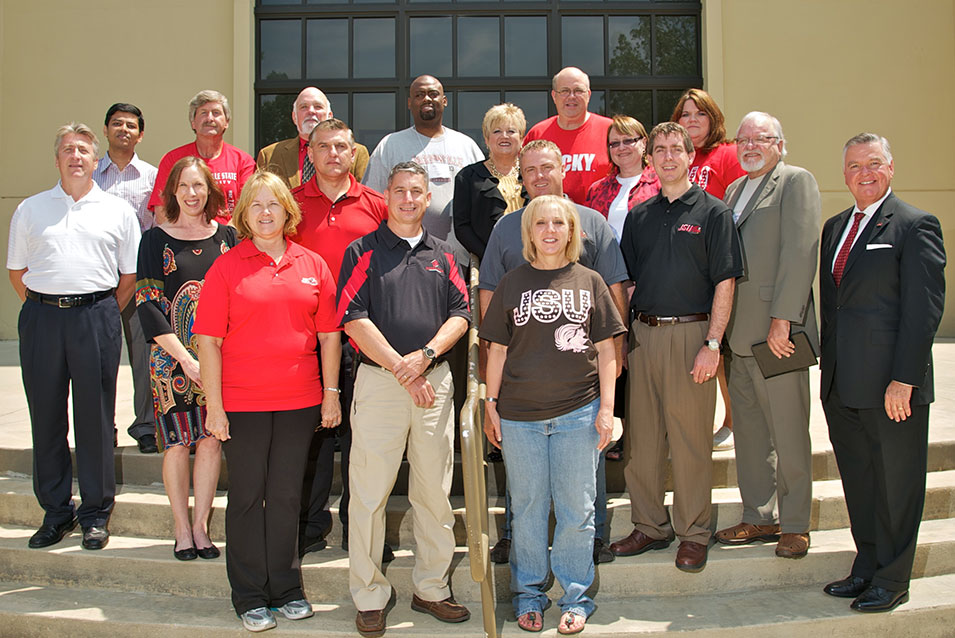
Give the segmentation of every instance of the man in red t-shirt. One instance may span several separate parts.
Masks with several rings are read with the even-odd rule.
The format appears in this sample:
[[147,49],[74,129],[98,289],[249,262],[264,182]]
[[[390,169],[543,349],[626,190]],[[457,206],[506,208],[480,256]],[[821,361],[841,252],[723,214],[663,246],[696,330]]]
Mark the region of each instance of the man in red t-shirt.
[[591,184],[607,175],[610,165],[607,147],[607,133],[612,119],[587,111],[591,94],[589,78],[586,73],[575,67],[566,67],[553,77],[551,96],[556,106],[558,114],[534,125],[523,139],[525,144],[538,138],[553,141],[561,150],[564,171],[563,192],[577,204],[584,204],[587,192]]
[[226,198],[226,205],[215,219],[226,225],[230,220],[243,185],[256,169],[255,161],[249,154],[225,142],[223,137],[231,121],[231,112],[227,98],[216,90],[202,90],[189,103],[189,122],[196,136],[195,141],[167,152],[160,161],[154,187],[147,207],[154,212],[157,225],[166,220],[161,196],[172,167],[179,159],[189,156],[199,157],[205,161]]
[[[352,133],[343,121],[332,118],[318,123],[309,134],[308,156],[315,169],[314,177],[292,191],[304,214],[293,240],[323,256],[337,282],[345,249],[355,240],[376,230],[387,217],[387,208],[382,195],[370,188],[359,183],[351,172],[358,151]],[[327,508],[333,477],[335,438],[330,431],[323,430],[313,438],[311,456],[316,456],[314,477],[307,471],[303,502],[308,504],[303,510],[299,549],[301,555],[326,547],[325,537],[333,524]],[[338,385],[341,391],[342,423],[337,432],[341,452],[342,494],[339,517],[343,528],[343,545],[347,544],[349,489],[348,473],[351,441],[351,434],[349,418],[353,387],[354,348],[346,341],[342,347],[342,360]],[[393,550],[385,544],[384,561],[393,559]]]

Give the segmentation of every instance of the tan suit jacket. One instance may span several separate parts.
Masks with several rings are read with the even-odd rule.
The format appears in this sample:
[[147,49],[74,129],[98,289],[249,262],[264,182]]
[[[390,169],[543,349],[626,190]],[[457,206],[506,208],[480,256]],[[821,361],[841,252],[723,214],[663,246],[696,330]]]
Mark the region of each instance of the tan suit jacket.
[[[301,185],[301,170],[298,163],[299,157],[298,137],[274,143],[260,150],[256,161],[258,169],[270,171],[282,178],[290,189]],[[363,176],[369,160],[369,153],[366,147],[356,143],[356,155],[351,172],[360,183]]]
[[[730,348],[735,354],[752,357],[752,345],[766,340],[772,317],[792,321],[792,333],[805,332],[817,355],[819,351],[817,326],[812,290],[818,259],[821,218],[821,202],[818,187],[812,174],[802,168],[786,165],[780,160],[771,172],[766,174],[737,221],[744,259],[745,275],[737,281],[733,310],[727,329]],[[739,198],[748,177],[744,176],[729,185],[724,200],[732,210]]]

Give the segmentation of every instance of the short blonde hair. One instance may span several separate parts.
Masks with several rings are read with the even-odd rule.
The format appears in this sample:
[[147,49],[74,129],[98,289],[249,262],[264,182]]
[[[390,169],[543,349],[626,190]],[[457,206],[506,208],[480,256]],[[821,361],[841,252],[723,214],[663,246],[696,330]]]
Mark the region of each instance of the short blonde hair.
[[537,259],[537,250],[532,239],[532,229],[534,224],[547,208],[555,208],[568,226],[569,241],[565,249],[565,256],[571,262],[578,261],[582,248],[582,243],[580,235],[580,219],[575,205],[568,199],[554,195],[544,195],[533,199],[523,212],[521,222],[521,234],[523,245],[522,255],[530,264]]
[[503,122],[513,122],[518,130],[519,136],[523,139],[526,132],[526,118],[521,108],[511,103],[503,103],[491,107],[485,114],[482,125],[482,132],[486,141],[488,139],[495,126]]
[[240,238],[251,238],[253,234],[247,218],[249,209],[252,199],[260,188],[264,187],[269,189],[286,211],[286,218],[283,230],[285,236],[295,235],[296,228],[302,218],[301,210],[282,179],[270,172],[260,170],[253,174],[245,183],[234,211],[232,221]]
[[78,135],[87,138],[93,150],[94,155],[98,157],[99,148],[98,139],[94,132],[86,125],[82,123],[70,122],[57,129],[54,146],[54,156],[58,156],[60,146],[64,137],[71,134]]

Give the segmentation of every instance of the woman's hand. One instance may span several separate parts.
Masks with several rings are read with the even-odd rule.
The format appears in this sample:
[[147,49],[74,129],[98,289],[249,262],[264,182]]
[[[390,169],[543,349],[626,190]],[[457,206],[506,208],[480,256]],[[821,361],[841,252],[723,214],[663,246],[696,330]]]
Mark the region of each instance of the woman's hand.
[[341,424],[342,416],[339,392],[332,390],[325,390],[324,397],[321,406],[321,427],[328,429],[334,428]]
[[191,356],[186,356],[183,360],[179,361],[181,367],[186,376],[191,380],[201,389],[202,385],[200,374],[200,365],[198,360]]
[[613,410],[609,408],[605,408],[601,407],[598,411],[595,421],[595,427],[598,433],[599,437],[597,449],[602,450],[611,442],[612,438],[614,421],[613,420]]
[[229,423],[228,418],[224,410],[220,410],[208,409],[205,426],[208,431],[220,441],[225,441],[231,438],[229,431]]
[[484,432],[490,443],[496,448],[501,449],[501,437],[500,418],[497,412],[495,403],[491,402],[485,401],[485,409]]

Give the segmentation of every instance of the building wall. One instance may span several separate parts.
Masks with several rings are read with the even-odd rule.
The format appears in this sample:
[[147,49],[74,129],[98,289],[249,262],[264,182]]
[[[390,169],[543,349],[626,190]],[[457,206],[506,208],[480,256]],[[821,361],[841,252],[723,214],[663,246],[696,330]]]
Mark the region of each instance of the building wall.
[[[955,0],[912,0],[874,4],[869,0],[704,0],[704,75],[708,89],[725,109],[731,137],[742,115],[753,109],[769,111],[781,119],[788,141],[789,161],[813,171],[822,191],[825,218],[852,204],[841,175],[841,144],[863,129],[879,132],[891,141],[896,162],[894,189],[903,198],[938,215],[947,237],[955,237],[955,159],[949,149],[955,136],[955,120],[950,117],[955,98]],[[164,151],[194,139],[187,121],[187,100],[199,90],[214,87],[229,96],[234,114],[227,141],[252,152],[253,0],[98,0],[79,3],[65,0],[0,0],[0,149],[0,253],[5,265],[7,228],[14,208],[25,197],[51,187],[57,178],[51,149],[56,126],[74,118],[100,131],[105,109],[114,101],[129,101],[143,108],[147,122],[145,139],[139,147],[141,157],[156,164]],[[0,338],[16,338],[17,299],[8,285],[0,283]],[[939,334],[955,337],[955,311],[950,303]]]

